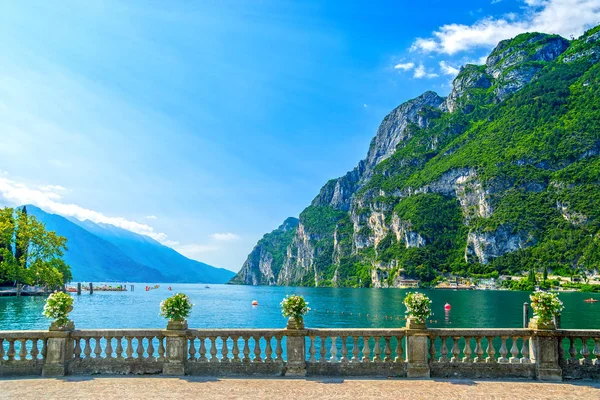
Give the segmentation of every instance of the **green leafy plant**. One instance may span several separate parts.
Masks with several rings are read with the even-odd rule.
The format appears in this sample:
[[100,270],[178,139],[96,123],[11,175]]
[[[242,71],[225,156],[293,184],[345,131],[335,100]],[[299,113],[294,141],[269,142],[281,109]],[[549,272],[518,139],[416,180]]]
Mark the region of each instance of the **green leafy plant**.
[[408,317],[414,319],[418,323],[425,323],[426,319],[431,315],[431,305],[432,301],[425,295],[421,293],[417,292],[412,292],[407,294],[404,300],[404,303],[407,309],[405,313]]
[[289,295],[284,298],[281,303],[282,313],[284,317],[289,318],[289,317],[293,318],[298,325],[303,316],[307,314],[310,310],[307,303],[303,296],[295,295]]
[[552,322],[554,317],[559,314],[563,309],[563,304],[558,297],[558,293],[554,293],[541,291],[536,291],[530,295],[531,305],[534,312],[534,316],[540,324],[548,324]]
[[160,304],[160,313],[159,315],[167,319],[175,321],[182,321],[186,319],[190,314],[193,305],[187,295],[182,293],[178,293],[164,300]]
[[43,312],[43,315],[50,319],[54,320],[55,324],[60,327],[64,327],[69,322],[68,313],[72,310],[73,298],[68,294],[61,292],[57,292],[50,295],[46,301]]

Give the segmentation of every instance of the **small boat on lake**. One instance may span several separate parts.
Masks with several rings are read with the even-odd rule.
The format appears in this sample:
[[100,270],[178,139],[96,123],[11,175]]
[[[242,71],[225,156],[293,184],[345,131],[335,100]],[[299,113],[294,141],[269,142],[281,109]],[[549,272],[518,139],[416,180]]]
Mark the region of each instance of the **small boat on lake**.
[[598,300],[593,298],[587,298],[589,299],[585,299],[584,302],[590,303],[594,303],[598,302]]

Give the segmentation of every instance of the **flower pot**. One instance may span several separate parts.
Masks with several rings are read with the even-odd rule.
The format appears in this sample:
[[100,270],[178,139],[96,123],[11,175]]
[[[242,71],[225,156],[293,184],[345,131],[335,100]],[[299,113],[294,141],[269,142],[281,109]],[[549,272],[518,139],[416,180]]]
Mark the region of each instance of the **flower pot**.
[[169,320],[167,326],[167,330],[184,330],[188,329],[188,327],[187,320]]
[[64,325],[58,325],[56,321],[52,322],[49,328],[49,331],[70,331],[74,330],[74,322],[70,320]]
[[542,322],[540,321],[536,318],[532,318],[529,323],[529,327],[530,329],[541,330],[552,330],[556,329],[554,322],[555,321]]
[[297,319],[290,317],[287,324],[286,329],[304,329],[304,321],[302,317],[300,317]]
[[406,328],[409,329],[426,329],[426,322],[421,322],[416,319],[412,317],[410,317],[407,319]]

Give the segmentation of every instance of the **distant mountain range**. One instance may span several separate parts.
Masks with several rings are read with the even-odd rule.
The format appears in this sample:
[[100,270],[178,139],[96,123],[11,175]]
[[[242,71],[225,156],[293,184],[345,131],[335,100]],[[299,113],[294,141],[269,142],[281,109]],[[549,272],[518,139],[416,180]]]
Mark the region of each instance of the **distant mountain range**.
[[27,212],[45,224],[47,229],[67,238],[68,251],[64,255],[65,262],[71,266],[74,281],[168,282],[211,283],[225,283],[234,276],[233,272],[190,259],[151,238],[108,224],[98,224],[88,220],[83,221],[48,213],[35,206],[27,205]]

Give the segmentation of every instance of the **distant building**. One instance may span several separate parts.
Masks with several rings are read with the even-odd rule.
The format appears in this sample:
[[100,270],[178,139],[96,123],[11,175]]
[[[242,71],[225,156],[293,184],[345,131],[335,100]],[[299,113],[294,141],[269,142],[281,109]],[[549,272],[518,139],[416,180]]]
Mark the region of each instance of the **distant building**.
[[418,288],[420,283],[420,281],[419,280],[409,279],[400,279],[398,282],[398,287],[401,288]]
[[497,284],[495,279],[494,278],[491,278],[487,279],[480,279],[478,283],[477,288],[483,290],[494,290],[497,288]]

